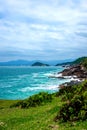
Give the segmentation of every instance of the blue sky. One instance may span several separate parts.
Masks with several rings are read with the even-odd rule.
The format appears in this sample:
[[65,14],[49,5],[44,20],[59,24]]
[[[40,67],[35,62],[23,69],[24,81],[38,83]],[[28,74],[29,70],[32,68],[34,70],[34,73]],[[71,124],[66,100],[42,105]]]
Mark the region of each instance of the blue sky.
[[87,56],[87,0],[0,0],[0,61],[4,61],[21,59],[30,60],[56,60],[71,59],[76,58],[82,56]]

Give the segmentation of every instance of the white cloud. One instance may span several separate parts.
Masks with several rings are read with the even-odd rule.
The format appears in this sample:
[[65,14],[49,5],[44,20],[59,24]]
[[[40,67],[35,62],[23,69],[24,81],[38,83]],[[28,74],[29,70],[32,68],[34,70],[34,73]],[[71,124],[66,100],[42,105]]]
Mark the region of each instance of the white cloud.
[[0,1],[0,10],[2,17],[1,15],[0,22],[0,37],[1,41],[0,43],[1,49],[4,48],[10,47],[15,49],[16,48],[20,49],[19,50],[24,49],[24,53],[26,49],[27,50],[37,50],[45,52],[45,50],[50,50],[55,51],[58,47],[58,50],[61,50],[61,53],[67,50],[72,50],[74,49],[87,47],[86,42],[86,34],[84,38],[80,35],[77,34],[84,33],[82,34],[87,33],[87,24],[85,24],[87,21],[87,1],[85,0],[54,0],[36,0],[38,1],[32,0],[6,0]]

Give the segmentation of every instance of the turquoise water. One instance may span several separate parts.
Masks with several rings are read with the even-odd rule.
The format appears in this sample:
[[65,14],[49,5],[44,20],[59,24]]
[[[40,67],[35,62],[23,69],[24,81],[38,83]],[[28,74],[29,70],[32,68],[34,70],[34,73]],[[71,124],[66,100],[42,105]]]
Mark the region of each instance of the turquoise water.
[[57,91],[58,91],[58,85],[66,81],[66,80],[63,79],[61,80],[57,78],[49,78],[49,74],[52,74],[57,73],[63,70],[63,68],[61,67],[0,67],[0,99],[23,99],[28,97],[41,91],[48,91],[50,93]]

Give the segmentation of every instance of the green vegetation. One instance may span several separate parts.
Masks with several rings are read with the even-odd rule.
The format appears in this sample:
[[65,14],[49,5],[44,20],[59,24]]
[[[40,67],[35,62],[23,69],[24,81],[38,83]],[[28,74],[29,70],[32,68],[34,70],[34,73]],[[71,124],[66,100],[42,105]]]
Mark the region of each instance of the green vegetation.
[[87,70],[87,57],[81,57],[72,62],[68,62],[56,64],[56,66],[63,65],[75,65],[82,64]]
[[51,102],[52,100],[52,95],[47,93],[48,92],[41,92],[38,94],[34,94],[36,95],[31,96],[27,99],[18,101],[18,102],[11,105],[10,107],[16,107],[25,108],[34,107],[38,106],[43,105],[48,102]]
[[87,58],[85,58],[83,63],[82,64],[87,70]]
[[[25,100],[18,101],[0,100],[0,130],[87,130],[87,119],[86,121],[87,115],[87,81],[86,81],[81,84],[82,85],[66,87],[61,89],[60,90],[58,93],[52,94],[45,93],[43,92],[35,95]],[[24,104],[26,101],[27,105],[23,106],[22,103]],[[30,98],[32,103],[29,106],[30,100]],[[65,120],[66,122],[66,118],[68,122],[64,123]],[[61,121],[62,118],[63,123],[59,122]],[[58,116],[57,114],[58,112]],[[67,114],[67,118],[66,116]],[[78,120],[77,118],[78,116]],[[55,121],[56,119],[56,123]]]
[[58,114],[56,117],[56,120],[60,120],[64,122],[71,121],[82,120],[86,120],[87,118],[87,80],[82,83],[78,85],[70,86],[66,86],[61,88],[59,91],[58,95],[61,95],[62,97],[62,101],[66,102],[62,105]]
[[87,60],[87,57],[81,57],[79,58],[72,63],[78,64],[84,62],[84,60]]
[[87,68],[87,57],[83,57],[79,58],[72,63],[74,64],[81,64],[85,67]]

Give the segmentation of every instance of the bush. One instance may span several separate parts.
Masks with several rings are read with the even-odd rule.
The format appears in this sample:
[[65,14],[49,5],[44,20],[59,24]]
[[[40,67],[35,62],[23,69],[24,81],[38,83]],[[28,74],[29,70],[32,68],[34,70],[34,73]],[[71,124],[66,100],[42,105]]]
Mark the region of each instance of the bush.
[[[70,87],[68,91],[66,87],[63,89],[62,88],[62,93],[68,98],[64,98],[66,99],[66,103],[61,106],[63,107],[61,107],[59,112],[55,119],[58,120],[65,121],[63,122],[69,121],[82,120],[86,120],[87,118],[87,81],[84,81],[84,82],[78,85]],[[72,91],[70,93],[70,91],[72,87]]]
[[40,93],[32,96],[27,99],[19,101],[16,103],[10,106],[11,107],[16,107],[25,108],[34,107],[45,104],[45,103],[53,101],[52,100],[52,95],[47,93],[48,92],[40,92]]

